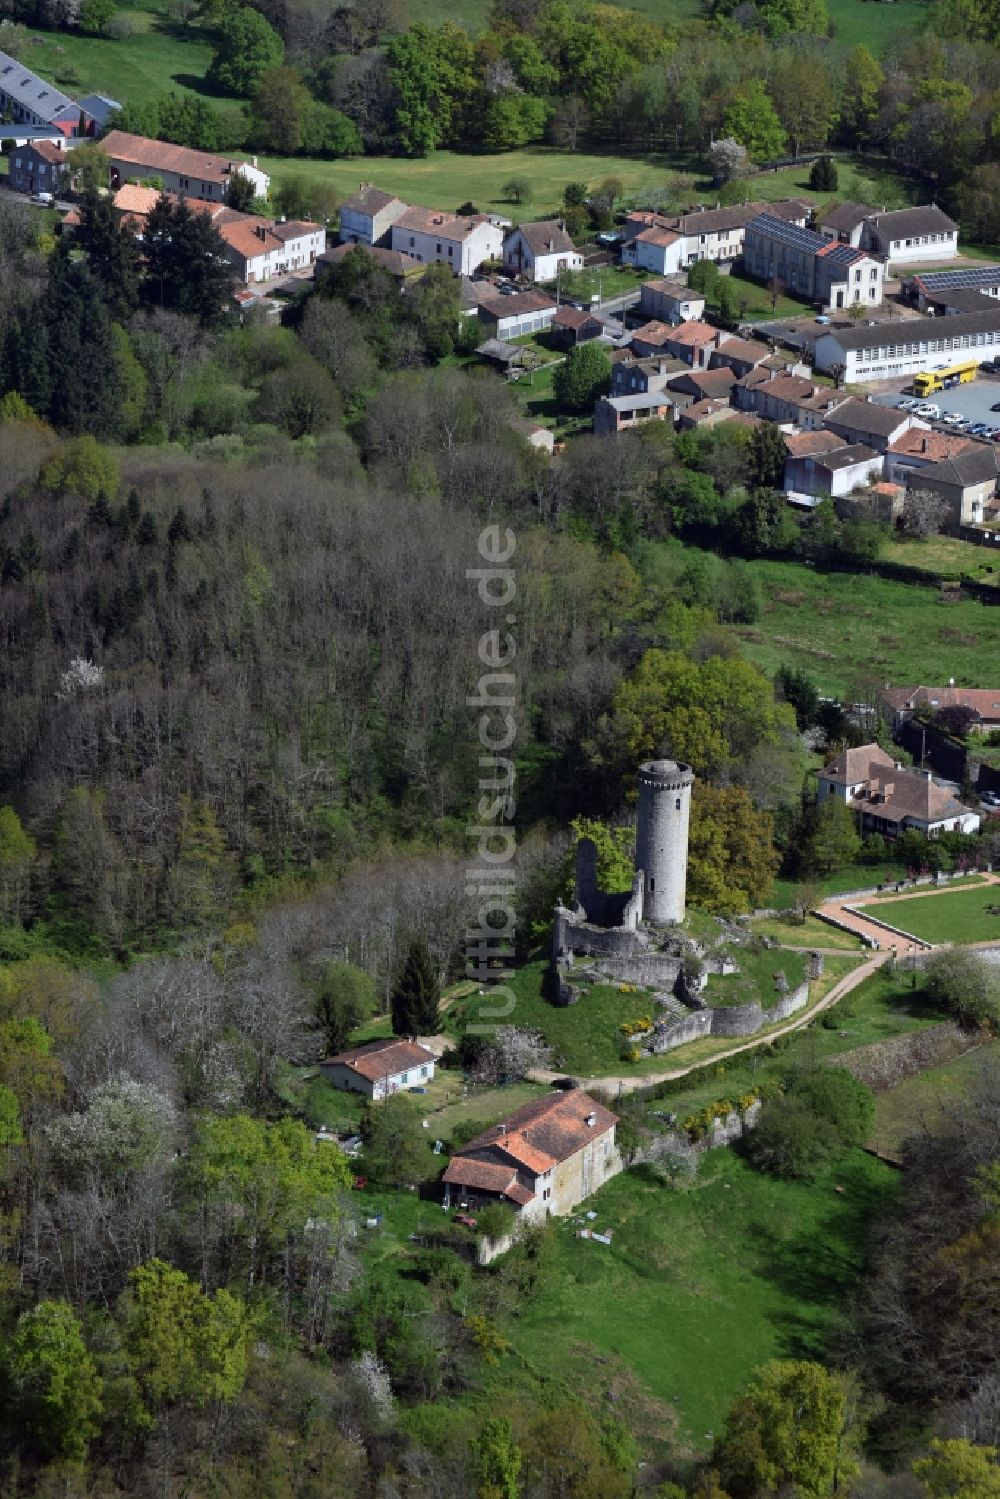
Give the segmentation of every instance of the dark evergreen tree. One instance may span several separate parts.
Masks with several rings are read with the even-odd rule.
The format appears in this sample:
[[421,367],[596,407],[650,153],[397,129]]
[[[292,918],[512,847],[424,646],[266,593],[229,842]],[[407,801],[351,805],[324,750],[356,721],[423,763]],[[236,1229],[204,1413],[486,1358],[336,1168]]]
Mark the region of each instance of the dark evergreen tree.
[[148,215],[144,237],[147,271],[143,294],[147,304],[197,317],[203,324],[210,325],[219,321],[232,286],[233,274],[227,255],[227,247],[206,213],[190,209],[184,201],[174,205],[162,197]]
[[92,192],[85,196],[80,209],[80,223],[74,235],[74,244],[85,252],[89,268],[100,285],[105,303],[113,318],[121,320],[131,314],[138,307],[140,276],[140,254],[133,227],[110,198]]
[[120,424],[123,400],[123,385],[111,320],[105,304],[102,285],[86,265],[71,259],[68,242],[61,239],[51,259],[49,285],[45,303],[49,370],[53,373],[47,409],[48,416],[59,427],[101,438],[115,436]]
[[17,391],[35,412],[43,415],[48,411],[51,386],[48,352],[48,329],[41,299],[37,301],[23,300],[8,310],[6,321],[6,332],[0,352],[0,388]]
[[814,162],[810,170],[809,185],[812,190],[824,192],[836,192],[839,184],[839,178],[836,165],[830,155],[822,155]]
[[766,422],[756,427],[752,432],[748,448],[749,463],[752,482],[758,487],[778,490],[782,484],[786,454],[784,435],[774,423]]
[[438,1024],[439,987],[425,940],[418,938],[409,947],[402,971],[394,989],[391,1000],[391,1015],[394,1034],[406,1036],[427,1035],[435,1032]]

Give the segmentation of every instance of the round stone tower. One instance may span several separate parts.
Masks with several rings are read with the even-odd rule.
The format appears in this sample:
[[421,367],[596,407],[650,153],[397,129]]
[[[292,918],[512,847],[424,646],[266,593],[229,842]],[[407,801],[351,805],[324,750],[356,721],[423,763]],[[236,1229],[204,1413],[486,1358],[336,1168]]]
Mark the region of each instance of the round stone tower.
[[691,790],[694,778],[690,765],[664,759],[641,763],[638,775],[639,794],[636,865],[643,873],[643,920],[650,923],[681,922],[685,915],[686,880]]

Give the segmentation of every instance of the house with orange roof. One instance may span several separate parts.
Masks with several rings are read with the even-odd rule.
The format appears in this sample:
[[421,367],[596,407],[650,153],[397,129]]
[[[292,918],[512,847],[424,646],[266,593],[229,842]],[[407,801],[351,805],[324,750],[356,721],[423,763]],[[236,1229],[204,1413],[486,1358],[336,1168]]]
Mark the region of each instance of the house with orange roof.
[[384,1038],[349,1049],[328,1058],[320,1064],[320,1071],[332,1086],[341,1090],[361,1093],[373,1100],[381,1099],[411,1087],[423,1087],[433,1078],[436,1058],[433,1053],[416,1042],[397,1038]]
[[899,433],[888,445],[885,456],[885,472],[887,480],[896,484],[904,484],[909,475],[931,466],[945,459],[954,457],[973,446],[973,440],[958,434],[946,433],[918,426]]
[[248,161],[196,150],[112,129],[101,141],[101,150],[108,159],[112,187],[116,188],[126,182],[154,178],[158,179],[166,192],[193,199],[224,203],[229,182],[239,172],[252,184],[256,196],[267,197],[270,184],[270,177],[257,167],[256,157]]
[[511,1113],[506,1120],[477,1136],[452,1157],[443,1176],[445,1206],[475,1208],[492,1202],[506,1202],[522,1217],[529,1220],[569,1214],[624,1166],[615,1139],[618,1117],[581,1090],[575,1089],[540,1098]]
[[223,209],[213,215],[214,224],[226,244],[229,258],[240,280],[246,285],[262,282],[312,265],[325,249],[326,231],[324,226],[310,221],[271,220],[260,216],[243,214],[231,209]]

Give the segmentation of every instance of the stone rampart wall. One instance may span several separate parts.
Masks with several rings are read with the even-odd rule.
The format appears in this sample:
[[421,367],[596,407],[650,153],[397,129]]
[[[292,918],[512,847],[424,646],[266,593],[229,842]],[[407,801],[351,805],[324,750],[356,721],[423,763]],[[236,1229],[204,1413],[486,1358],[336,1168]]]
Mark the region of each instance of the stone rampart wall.
[[655,1054],[671,1050],[707,1035],[725,1037],[747,1037],[755,1034],[765,1027],[780,1023],[806,1006],[809,998],[809,983],[803,982],[766,1010],[757,1002],[739,1006],[706,1008],[680,1020],[656,1034],[647,1049]]

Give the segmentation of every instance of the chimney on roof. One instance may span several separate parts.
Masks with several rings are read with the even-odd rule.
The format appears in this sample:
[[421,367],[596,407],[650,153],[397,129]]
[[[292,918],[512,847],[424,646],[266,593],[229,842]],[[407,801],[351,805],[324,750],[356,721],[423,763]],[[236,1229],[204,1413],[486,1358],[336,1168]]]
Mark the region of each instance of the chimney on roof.
[[588,1128],[593,1128],[596,1124],[596,1113],[592,1112],[585,1117],[585,1123]]
[[955,680],[952,676],[949,679],[949,687],[953,688],[955,685]]
[[926,453],[928,449],[928,441],[926,437],[921,438],[921,451]]
[[262,225],[255,226],[255,230],[257,237],[263,241],[266,240],[266,227]]
[[922,771],[923,778],[929,782],[932,780],[932,773],[930,769],[926,769]]

